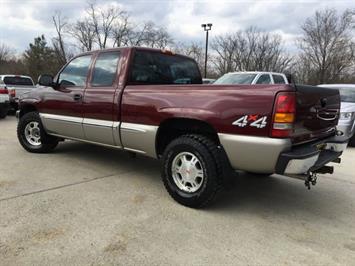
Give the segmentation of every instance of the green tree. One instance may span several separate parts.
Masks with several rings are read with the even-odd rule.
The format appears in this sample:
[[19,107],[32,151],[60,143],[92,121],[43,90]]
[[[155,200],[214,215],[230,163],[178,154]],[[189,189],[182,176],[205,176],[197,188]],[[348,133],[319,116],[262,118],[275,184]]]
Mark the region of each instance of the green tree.
[[62,65],[59,58],[57,57],[55,52],[52,48],[48,46],[44,35],[34,38],[34,42],[29,44],[29,49],[26,50],[23,56],[23,60],[27,70],[27,73],[36,81],[39,75],[45,73],[55,75],[58,71]]

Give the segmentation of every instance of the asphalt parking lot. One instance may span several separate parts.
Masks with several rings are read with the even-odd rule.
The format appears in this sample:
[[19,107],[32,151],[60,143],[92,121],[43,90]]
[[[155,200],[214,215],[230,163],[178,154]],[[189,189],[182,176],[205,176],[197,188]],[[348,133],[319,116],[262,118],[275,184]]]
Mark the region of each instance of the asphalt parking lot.
[[342,165],[336,165],[335,175],[320,176],[318,185],[308,192],[301,181],[278,176],[262,179],[241,174],[237,176],[212,207],[204,210],[195,210],[178,205],[167,194],[160,179],[160,166],[158,161],[143,157],[131,158],[127,153],[87,144],[68,141],[61,144],[52,154],[31,154],[24,151],[16,140],[16,118],[10,116],[0,122],[0,265],[130,265],[134,264],[227,265],[231,264],[254,265],[294,265],[298,264],[319,265],[355,265],[355,148],[350,148],[344,153]]

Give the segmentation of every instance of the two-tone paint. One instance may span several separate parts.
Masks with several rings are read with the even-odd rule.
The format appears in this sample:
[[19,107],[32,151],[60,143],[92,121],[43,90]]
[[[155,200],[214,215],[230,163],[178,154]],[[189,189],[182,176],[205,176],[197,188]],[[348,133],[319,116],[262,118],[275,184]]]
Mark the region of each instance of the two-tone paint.
[[[43,88],[27,94],[25,98],[21,100],[21,112],[33,108],[39,112],[44,126],[48,133],[57,136],[134,151],[153,157],[157,157],[156,147],[157,135],[160,125],[172,119],[189,119],[206,123],[215,131],[230,160],[232,166],[236,169],[258,172],[273,172],[280,152],[290,149],[294,144],[334,134],[334,127],[337,121],[337,116],[323,124],[317,117],[320,111],[339,108],[339,101],[335,93],[327,95],[327,107],[323,106],[305,90],[299,90],[291,85],[152,85],[135,85],[129,83],[130,68],[136,49],[152,52],[162,52],[158,50],[143,48],[119,48],[90,52],[83,55],[91,55],[92,59],[85,86],[81,87],[62,87],[54,89],[50,87]],[[298,111],[296,118],[295,134],[288,139],[277,139],[269,137],[276,94],[281,91],[291,91],[299,94]],[[120,51],[120,56],[116,79],[111,87],[94,87],[90,85],[94,64],[100,52]],[[240,127],[233,124],[238,118],[247,115],[257,115],[263,118],[264,127],[254,127],[250,126]],[[237,154],[243,149],[243,155]]]

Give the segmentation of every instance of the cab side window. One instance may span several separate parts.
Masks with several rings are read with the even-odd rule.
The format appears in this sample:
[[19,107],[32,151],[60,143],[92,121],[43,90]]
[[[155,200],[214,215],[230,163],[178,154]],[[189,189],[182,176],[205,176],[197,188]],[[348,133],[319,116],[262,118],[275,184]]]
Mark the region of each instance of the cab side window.
[[120,54],[119,50],[114,52],[104,52],[102,53],[97,57],[93,73],[91,84],[93,86],[112,86],[116,78],[117,74],[117,70],[118,64],[120,58]]
[[59,76],[58,83],[63,86],[67,87],[72,86],[76,86],[81,87],[85,86],[89,68],[90,67],[91,59],[92,55],[84,55],[86,56],[81,56],[74,59],[68,64],[60,74]]
[[279,75],[272,75],[273,79],[275,84],[285,84],[285,80],[284,80],[283,76]]
[[269,74],[264,74],[260,76],[257,81],[256,84],[271,84],[271,79]]

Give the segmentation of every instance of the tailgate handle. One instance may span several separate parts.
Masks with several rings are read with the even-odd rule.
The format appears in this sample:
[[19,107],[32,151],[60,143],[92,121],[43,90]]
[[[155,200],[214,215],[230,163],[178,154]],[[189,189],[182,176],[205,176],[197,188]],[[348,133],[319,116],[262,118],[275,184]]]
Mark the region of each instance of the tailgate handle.
[[[334,110],[324,111],[321,113],[320,114],[320,110],[317,110],[317,118],[322,119],[320,120],[330,121],[335,120],[337,118],[338,114],[338,110]],[[333,117],[324,117],[320,116],[323,114],[328,115],[328,116],[333,115]]]

